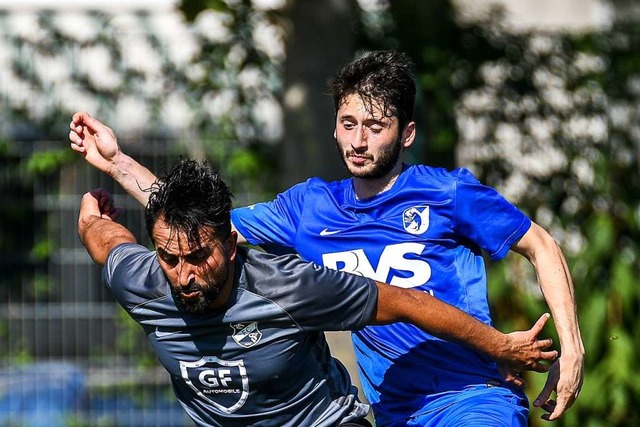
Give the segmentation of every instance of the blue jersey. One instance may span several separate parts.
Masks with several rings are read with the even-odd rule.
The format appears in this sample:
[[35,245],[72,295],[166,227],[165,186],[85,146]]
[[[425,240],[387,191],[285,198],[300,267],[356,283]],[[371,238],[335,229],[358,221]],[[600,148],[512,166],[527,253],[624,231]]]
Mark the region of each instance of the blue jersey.
[[[487,298],[487,285],[482,249],[496,260],[503,258],[512,246],[531,226],[530,220],[492,188],[482,185],[467,169],[447,170],[418,165],[405,167],[391,189],[366,200],[356,200],[351,179],[330,183],[314,178],[291,188],[272,201],[234,210],[232,214],[232,223],[251,244],[272,243],[294,249],[304,258],[334,269],[355,273],[397,286],[422,290],[472,315],[484,323],[491,324]],[[487,357],[464,346],[438,339],[409,324],[397,323],[384,326],[370,326],[352,335],[364,393],[373,407],[377,422],[383,424],[426,412],[440,393],[462,390],[475,385],[504,385],[494,363]]]
[[254,250],[239,249],[236,262],[234,287],[225,306],[209,314],[191,314],[178,309],[172,295],[169,283],[159,267],[156,253],[136,244],[122,244],[110,252],[103,274],[105,284],[130,316],[142,326],[161,363],[169,373],[177,399],[198,426],[243,427],[250,426],[279,427],[335,427],[346,421],[363,419],[370,408],[357,400],[357,389],[352,385],[345,367],[332,358],[322,330],[350,330],[363,327],[373,316],[377,299],[377,288],[372,280],[323,268],[292,255],[279,257]]

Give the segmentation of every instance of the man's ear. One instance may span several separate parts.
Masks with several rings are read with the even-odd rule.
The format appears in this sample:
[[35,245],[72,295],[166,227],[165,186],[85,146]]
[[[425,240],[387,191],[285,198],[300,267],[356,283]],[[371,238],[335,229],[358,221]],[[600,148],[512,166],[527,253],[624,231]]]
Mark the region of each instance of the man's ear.
[[413,143],[415,139],[416,131],[416,124],[413,120],[404,127],[402,134],[402,140],[401,138],[403,148],[409,148]]
[[227,253],[230,261],[234,261],[236,256],[237,250],[237,242],[238,236],[236,231],[232,230],[226,242]]

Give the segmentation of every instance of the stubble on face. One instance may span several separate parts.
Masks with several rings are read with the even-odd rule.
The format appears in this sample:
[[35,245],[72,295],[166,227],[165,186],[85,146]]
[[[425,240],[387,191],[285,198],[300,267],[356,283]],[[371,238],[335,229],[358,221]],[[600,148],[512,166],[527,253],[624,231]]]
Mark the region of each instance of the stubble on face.
[[[178,284],[171,284],[171,291],[178,307],[192,314],[204,314],[211,312],[223,289],[229,277],[229,263],[225,249],[222,247],[218,250],[225,251],[221,262],[210,261],[208,260],[198,267],[198,272],[197,279],[193,280],[185,286]],[[209,262],[215,262],[215,265],[210,265]]]
[[[335,145],[346,168],[353,177],[364,179],[377,179],[385,177],[391,172],[398,162],[403,148],[400,134],[394,143],[379,151],[375,156],[365,151],[361,152],[351,149],[343,150],[336,139]],[[348,159],[355,155],[366,158],[369,162],[362,166],[355,165]]]
[[350,174],[354,177],[366,180],[380,180],[390,175],[393,170],[397,167],[404,149],[402,138],[402,132],[397,125],[397,117],[391,114],[391,111],[375,99],[365,98],[354,92],[344,98],[337,112],[336,119],[335,143],[342,161]]
[[186,233],[174,230],[161,220],[154,225],[153,236],[160,266],[170,286],[171,293],[177,306],[181,309],[194,314],[201,314],[209,312],[220,303],[219,298],[228,282],[230,274],[230,267],[229,248],[210,230],[202,230],[199,239],[189,239]]

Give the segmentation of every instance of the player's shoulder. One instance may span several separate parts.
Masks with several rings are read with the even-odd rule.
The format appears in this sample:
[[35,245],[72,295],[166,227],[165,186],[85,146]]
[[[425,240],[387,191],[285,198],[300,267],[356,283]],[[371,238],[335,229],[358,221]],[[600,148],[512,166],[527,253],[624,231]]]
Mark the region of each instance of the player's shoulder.
[[[294,253],[275,254],[251,248],[239,248],[238,257],[241,267],[241,280],[244,282],[240,285],[246,289],[264,296],[273,296],[284,284],[296,282],[300,278],[310,274],[314,271],[323,268],[315,264],[302,260],[298,254]],[[281,286],[274,286],[273,283],[279,283]]]
[[477,179],[471,170],[465,167],[460,167],[452,169],[441,167],[436,167],[425,165],[411,165],[405,168],[405,173],[408,173],[413,179],[422,180],[433,180],[445,182],[466,181],[476,182]]
[[297,197],[307,203],[313,203],[316,198],[326,199],[326,197],[335,198],[343,197],[345,188],[351,188],[351,183],[350,179],[347,179],[335,181],[328,181],[318,177],[311,177],[305,181],[291,187],[288,191],[290,197]]
[[311,264],[302,260],[298,254],[294,252],[286,253],[273,253],[253,248],[238,247],[237,255],[242,267],[245,271],[249,270],[253,274],[259,277],[264,275],[269,276],[285,276],[291,271],[302,265]]
[[157,259],[156,253],[138,244],[126,243],[116,246],[110,253],[103,274],[104,283],[114,294],[121,303],[128,305],[137,305],[147,300],[165,296],[168,292],[165,278],[160,269]]
[[123,266],[126,268],[140,267],[141,264],[148,264],[153,262],[154,257],[154,253],[145,247],[137,243],[133,243],[127,242],[128,243],[123,243],[116,246],[109,252],[107,259],[107,265],[112,267]]

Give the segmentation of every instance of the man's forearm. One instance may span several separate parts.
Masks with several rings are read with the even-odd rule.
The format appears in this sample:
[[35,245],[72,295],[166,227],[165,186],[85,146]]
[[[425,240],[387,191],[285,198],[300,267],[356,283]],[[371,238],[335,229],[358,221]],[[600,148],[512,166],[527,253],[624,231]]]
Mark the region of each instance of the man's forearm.
[[561,353],[570,352],[572,356],[582,358],[584,349],[578,322],[573,285],[565,259],[556,244],[553,249],[544,255],[535,263],[549,266],[545,268],[537,266],[536,271],[543,294],[552,314],[560,343]]
[[533,266],[542,292],[551,312],[559,338],[562,351],[571,353],[577,357],[582,358],[584,349],[578,323],[576,305],[573,285],[569,270],[562,251],[552,236],[537,224],[532,223],[531,228],[512,249],[526,257]]
[[78,232],[80,239],[93,261],[98,265],[103,266],[111,249],[122,243],[129,242],[136,242],[135,237],[123,226],[117,223],[92,214],[84,214],[81,212],[78,223]]
[[78,218],[78,234],[82,243],[93,260],[101,266],[103,266],[111,249],[122,243],[129,242],[135,243],[136,239],[130,231],[120,224],[114,221],[121,214],[121,209],[115,206],[109,193],[99,188],[84,194],[81,201]]
[[156,180],[156,176],[152,172],[124,153],[120,152],[113,161],[108,173],[112,177],[122,186],[127,193],[133,197],[144,206],[147,205],[150,193],[149,189]]
[[551,344],[550,340],[538,341],[537,334],[544,324],[543,320],[534,330],[506,335],[487,324],[481,322],[463,311],[441,301],[424,292],[398,288],[390,285],[378,283],[378,306],[372,324],[386,324],[399,321],[411,323],[428,333],[443,339],[466,345],[491,357],[496,361],[503,362],[521,369],[536,369],[539,359],[551,359],[555,356],[555,352],[548,352],[543,356],[542,351]]

